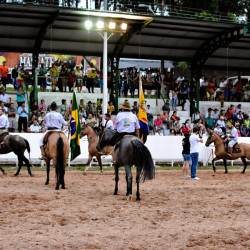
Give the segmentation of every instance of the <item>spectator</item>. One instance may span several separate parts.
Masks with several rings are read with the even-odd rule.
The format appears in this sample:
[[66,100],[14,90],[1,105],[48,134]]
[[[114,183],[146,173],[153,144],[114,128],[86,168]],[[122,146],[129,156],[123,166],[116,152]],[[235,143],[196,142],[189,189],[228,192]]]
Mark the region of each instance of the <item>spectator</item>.
[[167,98],[166,102],[165,102],[163,107],[162,108],[163,112],[164,110],[167,111],[168,114],[170,111],[170,106],[169,101]]
[[196,174],[197,167],[198,163],[199,155],[199,142],[201,142],[202,144],[203,141],[201,137],[199,138],[198,136],[199,130],[198,128],[194,128],[192,133],[189,139],[190,143],[190,150],[192,163],[191,166],[191,179],[193,180],[197,180],[201,179],[197,177]]
[[62,99],[62,103],[60,107],[60,112],[61,114],[64,118],[66,121],[68,118],[69,110],[69,106],[67,104],[65,99]]
[[209,118],[208,117],[210,113],[212,116],[213,109],[212,108],[208,108],[208,110],[205,115],[205,118]]
[[113,122],[112,122],[110,113],[106,113],[105,116],[105,120],[106,120],[105,124],[105,128],[115,129],[114,128]]
[[229,112],[230,112],[233,119],[236,119],[237,117],[234,107],[234,105],[230,105]]
[[8,107],[4,105],[4,102],[0,101],[0,109],[3,110],[3,111],[6,115],[8,112]]
[[89,116],[89,114],[92,114],[93,116],[93,112],[92,103],[93,102],[89,101],[87,106],[86,109],[87,116]]
[[184,161],[183,165],[182,174],[183,172],[183,177],[187,178],[191,178],[190,177],[188,174],[190,164],[191,160],[190,151],[190,140],[189,142],[190,135],[189,133],[185,133],[182,142],[183,149],[182,153]]
[[147,77],[146,80],[146,86],[144,87],[147,91],[147,98],[150,98],[151,96],[152,91],[154,87],[154,77],[153,79],[152,74],[153,73],[149,72]]
[[78,93],[81,93],[83,84],[83,73],[79,66],[77,66],[76,69],[75,74],[77,81],[77,87]]
[[115,114],[115,108],[112,101],[109,101],[108,103],[107,110],[110,115],[110,116]]
[[7,132],[9,127],[9,123],[8,119],[5,114],[4,110],[0,110],[0,135],[4,133],[5,132]]
[[40,131],[41,133],[45,133],[46,132],[45,121],[46,120],[43,120],[40,125],[41,129]]
[[244,114],[243,116],[242,111],[239,111],[238,116],[237,114],[237,119],[241,120],[239,121],[242,122],[244,118]]
[[8,82],[8,76],[7,76],[9,69],[7,65],[6,67],[6,61],[3,61],[3,65],[0,66],[0,76],[5,89],[6,89],[6,86]]
[[163,122],[162,122],[160,114],[158,114],[157,117],[158,118],[154,120],[155,131],[158,131],[158,127],[161,131],[162,130],[164,137],[165,135],[165,127],[163,126]]
[[28,121],[28,127],[30,127],[36,119],[36,118],[35,114],[31,114],[31,115]]
[[8,111],[9,128],[9,132],[15,132],[16,124],[16,116],[17,112],[15,108],[14,109],[14,105],[15,104],[11,103],[9,108]]
[[161,90],[163,82],[163,81],[160,71],[157,71],[157,74],[155,78],[156,87],[157,91],[157,95],[158,99],[160,98]]
[[130,89],[130,93],[132,98],[134,98],[134,97],[136,86],[138,86],[139,78],[139,74],[136,73],[138,72],[133,71],[131,77],[129,81]]
[[16,64],[12,70],[12,82],[14,90],[17,90],[18,84],[17,86],[18,72],[18,65]]
[[25,105],[25,102],[23,102],[21,106],[18,107],[18,112],[19,116],[18,123],[18,130],[20,134],[22,130],[23,127],[24,132],[27,132],[27,123],[28,113],[29,113],[28,109]]
[[174,127],[173,125],[174,132],[175,130],[175,135],[178,136],[182,135],[181,134],[181,130],[179,122],[175,122]]
[[41,90],[41,92],[45,92],[47,87],[46,75],[47,71],[46,67],[44,67],[44,63],[42,62],[40,67],[39,68],[39,72],[38,70],[39,76],[39,82]]
[[186,99],[188,99],[189,92],[189,88],[187,84],[188,83],[183,82],[180,89],[180,97],[181,103],[180,103],[182,107],[182,111],[185,111],[184,107],[186,102]]
[[153,134],[155,134],[155,129],[153,117],[154,116],[150,115],[148,117],[148,124],[149,130],[153,130]]
[[248,137],[249,135],[249,129],[248,129],[246,124],[243,124],[243,126],[241,130],[241,136],[244,137]]
[[21,86],[19,86],[17,92],[16,93],[17,99],[17,103],[18,107],[20,107],[24,101],[25,99],[25,91],[24,93]]
[[169,137],[170,136],[175,136],[175,130],[174,129],[170,129]]
[[[99,80],[100,90],[102,94],[103,92],[103,69],[101,69],[101,71],[99,73]],[[118,73],[119,88],[119,96],[120,98],[121,84],[122,86],[121,82],[120,69]]]
[[208,118],[205,118],[206,124],[206,128],[209,129],[214,129],[214,125],[215,123],[214,119],[213,119],[211,114],[209,114]]
[[94,93],[94,81],[96,77],[96,70],[95,68],[91,68],[93,69],[88,72],[88,77],[89,79],[87,88],[88,88],[89,93],[91,93],[90,89],[92,89],[92,93]]
[[30,126],[30,132],[33,133],[39,133],[41,129],[41,128],[38,123],[36,119],[32,122],[34,123]]
[[9,95],[7,94],[6,93],[4,87],[2,90],[2,94],[0,96],[0,101],[2,101],[3,102],[5,106],[9,107],[11,102],[11,99]]
[[20,68],[22,69],[19,69],[18,73],[17,84],[19,88],[20,86],[22,91],[23,89],[23,85],[24,81],[25,73],[24,69]]
[[222,115],[218,121],[217,120],[216,128],[218,124],[222,130],[225,136],[226,134],[226,125],[224,119],[224,118]]
[[39,111],[37,102],[36,101],[34,102],[33,103],[30,108],[31,113],[36,115],[37,117],[38,115],[38,111]]
[[91,113],[90,112],[88,115],[88,119],[86,120],[86,124],[90,125],[90,126],[94,127],[97,123],[96,119],[94,117],[93,118]]
[[236,109],[236,114],[237,114],[241,111],[243,115],[244,113],[244,111],[241,105],[242,104],[239,104]]
[[155,136],[163,136],[163,133],[161,128],[160,127],[156,127],[156,131]]
[[46,111],[42,111],[39,117],[38,118],[38,122],[40,126],[42,122],[43,121],[45,120]]
[[173,84],[173,78],[170,72],[167,72],[167,73],[164,78],[163,81],[164,86],[165,84],[165,91],[167,92],[163,94],[164,97],[166,93],[167,96],[168,98],[169,96],[169,92],[172,88]]
[[214,130],[214,132],[220,136],[222,136],[223,133],[221,127],[220,129],[220,124],[217,124]]
[[215,121],[215,123],[218,119],[219,120],[220,115],[217,108],[213,110],[215,112],[212,113],[212,117]]
[[52,80],[52,92],[56,92],[56,87],[59,74],[58,71],[56,64],[53,64],[52,68],[50,70],[50,76]]
[[200,80],[200,93],[201,101],[206,101],[207,99],[207,90],[208,82],[206,77],[204,76],[202,76]]
[[72,65],[71,68],[69,68],[67,75],[68,73],[68,81],[67,85],[68,83],[69,92],[71,92],[74,85],[75,79],[75,73],[74,68]]
[[62,82],[62,92],[66,92],[68,80],[67,76],[68,78],[68,71],[65,65],[63,64],[61,68],[60,75]]
[[173,122],[174,123],[179,120],[180,120],[178,116],[177,115],[177,111],[174,111],[171,117],[171,119]]
[[83,118],[87,119],[87,114],[84,108],[81,108],[80,112],[79,110],[79,115],[82,115]]
[[187,127],[185,123],[183,123],[181,129],[181,135],[184,135],[189,132],[189,128]]
[[226,88],[225,97],[227,101],[232,101],[233,95],[232,91],[233,85],[232,79],[229,79],[228,84],[227,82]]
[[151,110],[150,105],[147,105],[146,111],[147,115],[148,116],[153,114]]
[[207,92],[208,100],[209,100],[211,101],[214,94],[215,84],[216,84],[215,82],[215,78],[211,78],[209,84],[208,82]]
[[85,125],[86,121],[82,114],[79,114],[79,120],[82,128],[83,125]]
[[247,128],[250,128],[250,117],[248,116],[246,116],[246,118],[244,122],[247,126]]
[[172,105],[173,111],[177,111],[177,105],[178,99],[178,95],[176,91],[172,91]]
[[201,119],[200,112],[201,111],[197,110],[195,112],[195,119],[194,123],[196,123]]
[[236,95],[237,101],[241,102],[239,101],[241,101],[242,94],[243,96],[243,85],[241,81],[237,81],[239,82],[236,84]]
[[[96,119],[97,117],[97,110],[96,103],[93,103],[92,109],[93,113],[93,115]],[[113,114],[115,114],[114,112]]]
[[172,126],[172,120],[169,119],[169,114],[168,116],[167,111],[164,110],[162,116],[161,114],[161,119],[164,125],[166,124],[166,126],[170,129]]
[[44,99],[41,99],[41,102],[38,106],[38,110],[41,111],[46,111],[47,108],[45,103]]
[[139,111],[139,107],[137,101],[134,101],[134,105],[132,105],[133,111],[134,109],[137,115]]
[[[79,110],[79,111],[82,110],[83,107],[85,110],[85,106],[84,99],[80,99]],[[98,102],[99,98],[98,100],[97,98],[97,104]]]

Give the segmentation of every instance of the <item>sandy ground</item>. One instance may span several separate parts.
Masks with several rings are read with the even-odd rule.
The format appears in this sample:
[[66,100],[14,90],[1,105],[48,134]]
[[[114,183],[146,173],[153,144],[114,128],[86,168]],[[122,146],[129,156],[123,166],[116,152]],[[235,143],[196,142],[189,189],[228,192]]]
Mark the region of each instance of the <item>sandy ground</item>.
[[0,175],[1,188],[0,193],[0,232],[1,236],[0,249],[149,249],[250,249],[250,173],[248,169],[245,175],[240,174],[240,170],[230,170],[229,174],[225,175],[222,170],[214,174],[211,170],[198,171],[199,181],[182,178],[181,171],[167,171],[157,170],[156,179],[141,184],[141,202],[135,201],[135,188],[132,201],[127,201],[125,196],[126,186],[124,172],[120,172],[119,195],[113,196],[114,184],[114,176],[112,171],[107,171],[102,175],[98,172],[89,172],[86,177],[79,171],[66,171],[66,190],[55,191],[54,172],[51,172],[51,182],[48,187],[44,185],[46,172],[34,171],[35,177],[29,177],[27,171],[22,171],[19,177],[13,177],[13,172],[8,172],[7,176]]

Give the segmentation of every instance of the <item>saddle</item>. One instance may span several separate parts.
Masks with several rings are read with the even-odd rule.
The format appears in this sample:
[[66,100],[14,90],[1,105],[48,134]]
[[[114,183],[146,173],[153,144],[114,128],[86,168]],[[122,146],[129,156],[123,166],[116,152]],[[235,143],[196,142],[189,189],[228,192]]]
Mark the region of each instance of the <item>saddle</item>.
[[[237,141],[236,143],[233,147],[233,153],[241,153],[242,151]],[[225,150],[228,154],[229,153],[228,146],[229,142],[228,140],[225,144]]]
[[65,134],[61,131],[50,131],[46,133],[43,139],[43,144],[45,155],[46,153],[46,148],[49,136],[53,133],[61,133]]

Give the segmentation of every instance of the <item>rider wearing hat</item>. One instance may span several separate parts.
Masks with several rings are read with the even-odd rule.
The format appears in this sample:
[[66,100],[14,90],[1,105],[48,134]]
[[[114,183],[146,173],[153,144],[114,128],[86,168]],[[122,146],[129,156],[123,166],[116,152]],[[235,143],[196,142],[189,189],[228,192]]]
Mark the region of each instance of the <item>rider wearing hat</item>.
[[70,121],[66,122],[63,118],[63,116],[58,112],[56,112],[57,106],[55,102],[52,102],[51,107],[52,111],[46,114],[45,119],[45,125],[47,128],[47,130],[41,138],[39,143],[41,151],[42,156],[39,158],[42,160],[46,159],[45,158],[44,144],[43,139],[47,132],[52,131],[61,131],[61,125],[67,125],[71,122]]

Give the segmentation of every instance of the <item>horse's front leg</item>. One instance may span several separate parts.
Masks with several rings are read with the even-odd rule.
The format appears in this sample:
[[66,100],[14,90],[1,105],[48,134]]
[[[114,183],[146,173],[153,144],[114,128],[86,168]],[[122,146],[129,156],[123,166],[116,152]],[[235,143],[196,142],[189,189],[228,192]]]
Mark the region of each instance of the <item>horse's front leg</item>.
[[1,172],[5,175],[6,175],[6,174],[3,168],[0,167]]
[[132,179],[133,179],[131,170],[131,166],[127,165],[126,164],[125,169],[127,181],[127,194],[128,198],[126,199],[131,200],[132,200]]
[[141,171],[142,169],[137,167],[137,171],[136,178],[137,188],[136,199],[137,201],[140,200],[140,193],[139,189],[140,179]]
[[98,154],[96,154],[96,157],[98,161],[100,168],[101,174],[103,174],[103,170],[102,165],[101,156]]
[[225,158],[224,160],[225,174],[229,173],[228,172],[227,165],[227,160]]
[[88,162],[87,163],[84,171],[83,174],[86,175],[90,164],[92,160],[93,156],[94,155],[89,154],[88,158]]
[[212,167],[214,172],[216,172],[216,168],[215,167],[214,162],[218,160],[219,158],[216,156],[212,161]]
[[46,161],[46,166],[47,178],[45,184],[46,185],[50,184],[49,183],[50,168],[50,162],[51,160],[47,158]]
[[115,174],[115,186],[114,195],[118,195],[118,189],[119,175],[119,168],[118,164],[114,164]]
[[246,157],[244,156],[241,157],[243,164],[244,162],[244,168],[241,173],[244,174],[247,167],[247,164]]

